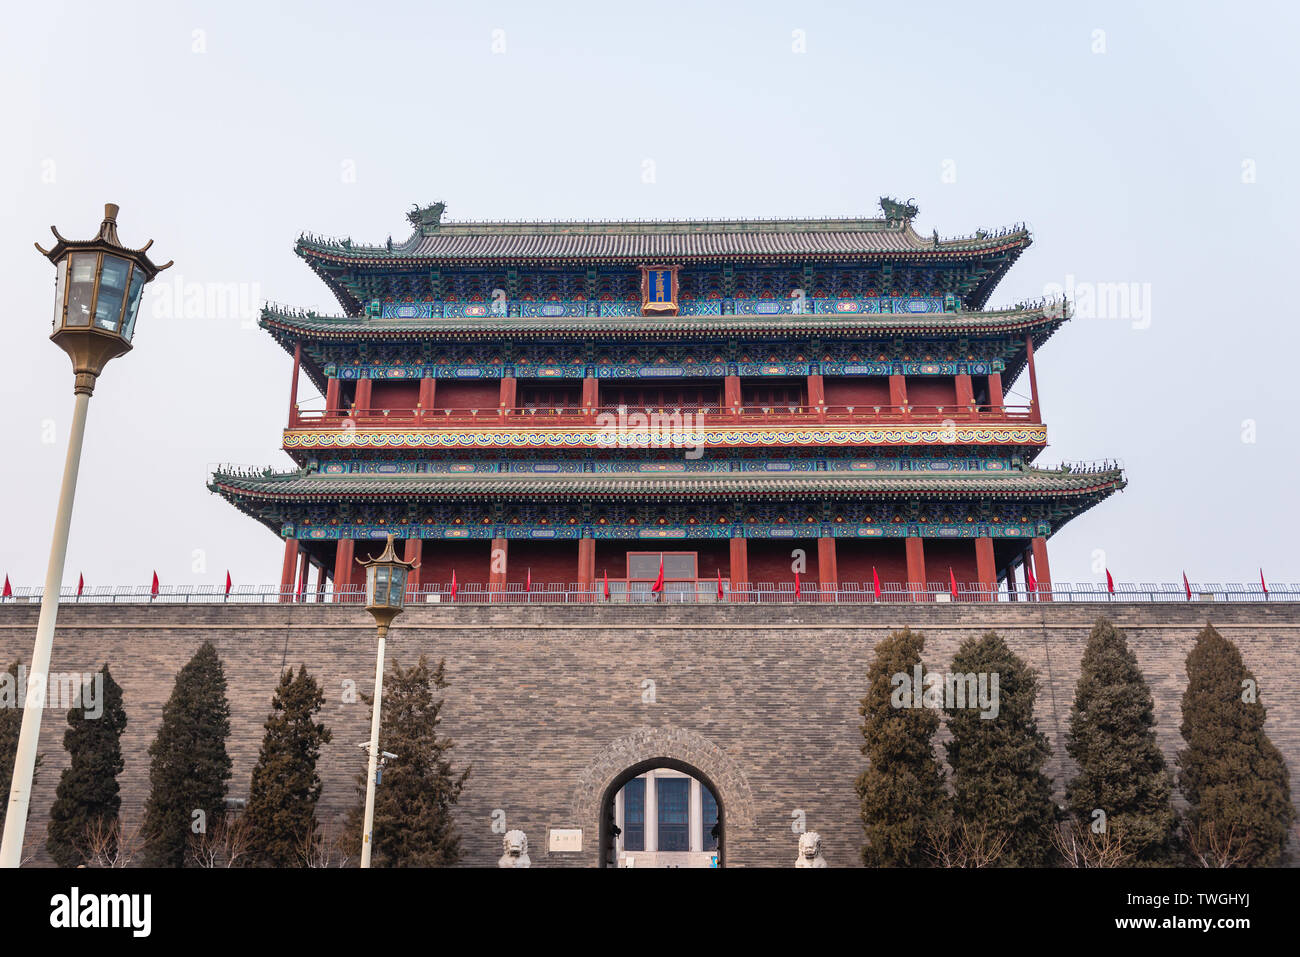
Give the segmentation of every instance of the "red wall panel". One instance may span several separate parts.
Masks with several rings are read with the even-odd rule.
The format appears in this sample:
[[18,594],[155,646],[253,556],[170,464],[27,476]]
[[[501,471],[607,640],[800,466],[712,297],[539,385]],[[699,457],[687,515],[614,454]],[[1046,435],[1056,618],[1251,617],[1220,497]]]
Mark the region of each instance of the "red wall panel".
[[828,406],[887,406],[891,403],[888,377],[828,377],[824,378],[825,399]]
[[451,380],[440,380],[435,390],[435,409],[462,409],[497,410],[500,399],[500,382],[496,380],[489,380],[466,382]]
[[816,538],[803,539],[749,539],[747,544],[749,573],[751,583],[771,583],[776,584],[791,583],[795,580],[792,568],[795,558],[792,553],[797,549],[804,551],[806,570],[800,573],[800,581],[815,584],[818,579],[818,551]]
[[909,376],[906,380],[908,403],[913,406],[943,406],[947,409],[952,409],[956,404],[956,388],[954,376]]
[[874,566],[883,588],[892,585],[905,587],[907,580],[907,568],[904,538],[877,539],[841,538],[836,540],[837,552],[838,577],[841,582],[872,585],[873,581],[872,571]]

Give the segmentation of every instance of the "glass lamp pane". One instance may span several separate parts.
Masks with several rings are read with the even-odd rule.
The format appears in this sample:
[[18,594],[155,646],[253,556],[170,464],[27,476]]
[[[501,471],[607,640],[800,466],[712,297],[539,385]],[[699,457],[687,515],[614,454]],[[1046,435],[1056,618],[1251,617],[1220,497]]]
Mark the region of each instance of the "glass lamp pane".
[[54,323],[55,328],[61,325],[68,267],[68,261],[66,257],[58,263],[56,282],[56,301]]
[[373,566],[367,569],[367,591],[366,593],[367,605],[375,605],[376,578],[376,570]]
[[392,581],[389,602],[390,607],[402,607],[404,600],[404,594],[407,574],[406,569],[400,568],[394,568],[392,571]]
[[68,326],[88,326],[90,322],[90,309],[94,291],[98,253],[75,253],[68,256],[71,261],[70,274],[70,285],[65,323]]
[[134,327],[142,295],[145,278],[143,270],[134,267],[131,277],[121,335],[129,341],[133,335]]
[[99,328],[116,332],[120,321],[123,299],[126,291],[131,263],[126,260],[112,255],[104,254],[100,277],[99,293],[95,310],[95,325]]

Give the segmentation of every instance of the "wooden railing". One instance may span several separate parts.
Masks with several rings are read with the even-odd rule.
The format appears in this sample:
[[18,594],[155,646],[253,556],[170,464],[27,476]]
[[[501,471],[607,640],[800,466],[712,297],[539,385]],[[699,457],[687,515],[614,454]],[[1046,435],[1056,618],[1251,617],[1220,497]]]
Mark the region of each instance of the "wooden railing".
[[[601,406],[594,410],[579,408],[460,408],[353,410],[346,411],[300,410],[293,414],[288,428],[341,428],[349,420],[353,426],[372,429],[407,428],[433,429],[466,426],[519,428],[593,426],[614,425],[619,428],[647,425],[661,427],[689,415],[688,424],[698,427],[721,427],[729,425],[805,425],[819,423],[842,425],[868,425],[898,423],[938,424],[949,423],[1034,423],[1038,421],[1032,406],[1014,405],[992,406],[986,405],[910,405],[800,406],[784,404],[756,404],[725,410],[716,405],[681,405],[655,407]],[[640,417],[655,417],[648,423],[641,422]],[[625,425],[623,419],[638,417]]]

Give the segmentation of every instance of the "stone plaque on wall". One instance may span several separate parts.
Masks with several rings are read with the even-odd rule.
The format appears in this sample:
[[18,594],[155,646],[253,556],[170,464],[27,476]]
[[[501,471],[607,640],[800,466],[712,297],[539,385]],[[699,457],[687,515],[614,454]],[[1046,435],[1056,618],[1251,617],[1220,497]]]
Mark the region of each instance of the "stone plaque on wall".
[[548,851],[552,853],[561,853],[582,852],[582,828],[550,828],[549,833]]

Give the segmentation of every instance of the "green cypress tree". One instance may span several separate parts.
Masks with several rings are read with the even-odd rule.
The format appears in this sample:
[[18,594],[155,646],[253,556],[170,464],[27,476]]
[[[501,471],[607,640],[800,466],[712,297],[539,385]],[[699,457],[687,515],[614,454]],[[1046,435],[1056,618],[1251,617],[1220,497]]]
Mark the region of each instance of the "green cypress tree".
[[1083,656],[1067,737],[1067,752],[1078,765],[1078,775],[1067,785],[1067,806],[1080,826],[1094,826],[1098,809],[1105,813],[1105,825],[1136,865],[1171,863],[1177,820],[1171,804],[1171,778],[1156,740],[1154,702],[1148,686],[1122,632],[1104,618],[1099,618],[1093,628]]
[[[22,661],[14,661],[5,672],[0,672],[0,783],[0,829],[2,831],[7,814],[9,790],[12,784],[14,766],[25,705],[27,689],[25,684],[19,684],[19,669]],[[32,783],[34,790],[43,757],[39,753],[36,759]]]
[[[907,706],[912,698],[895,693],[910,686],[924,647],[923,635],[905,628],[879,643],[867,672],[868,693],[861,701],[863,751],[870,763],[856,781],[866,839],[861,857],[868,866],[916,866],[926,863],[925,844],[928,830],[946,819],[948,803],[942,773],[931,743],[940,722],[937,708]],[[919,697],[923,688],[910,688]]]
[[1050,752],[1046,737],[1039,731],[1033,713],[1039,681],[1036,672],[1010,650],[1001,637],[991,631],[980,638],[969,638],[960,645],[950,668],[952,675],[985,675],[991,707],[982,711],[968,683],[962,684],[966,707],[956,707],[957,699],[946,701],[947,724],[951,737],[945,748],[952,773],[954,821],[1004,837],[1006,843],[996,863],[1005,866],[1045,866],[1052,858],[1051,830],[1057,816],[1049,779],[1042,770]]
[[105,664],[102,669],[102,689],[91,715],[87,715],[84,701],[67,712],[68,729],[64,736],[64,746],[70,757],[70,765],[62,772],[49,818],[46,847],[57,864],[64,867],[73,867],[85,862],[87,854],[86,840],[91,829],[98,827],[103,834],[114,834],[121,803],[117,776],[125,768],[119,740],[127,725],[121,689]]
[[323,786],[316,769],[321,747],[332,739],[330,729],[312,720],[324,704],[324,696],[317,682],[301,665],[296,677],[291,667],[284,672],[272,699],[273,711],[264,724],[266,731],[257,763],[253,771],[247,808],[242,820],[247,832],[248,861],[255,866],[282,867],[304,866],[306,843],[313,839],[315,809]]
[[[433,697],[447,687],[444,660],[432,671],[423,655],[415,666],[404,671],[394,660],[384,679],[381,712],[380,749],[398,756],[383,767],[381,783],[376,788],[372,866],[403,867],[447,866],[459,862],[460,839],[451,814],[469,776],[469,768],[456,775],[449,760],[454,741],[437,733],[444,699]],[[366,778],[365,769],[358,776],[359,800],[349,818],[349,832],[359,850],[363,831]],[[369,703],[374,698],[362,696]]]
[[150,771],[151,790],[145,808],[143,835],[146,842],[144,860],[148,867],[183,867],[187,848],[200,810],[204,828],[219,827],[225,818],[226,783],[231,776],[231,761],[224,746],[230,732],[230,712],[223,669],[214,645],[206,641],[178,674],[171,696],[164,707],[161,727],[149,750],[152,760]]
[[1183,696],[1181,734],[1189,746],[1179,753],[1179,784],[1189,804],[1188,829],[1193,843],[1217,836],[1233,845],[1229,853],[1232,862],[1248,866],[1266,866],[1279,864],[1295,812],[1291,801],[1288,771],[1283,757],[1264,731],[1266,712],[1260,699],[1255,677],[1245,666],[1238,648],[1207,624],[1187,658],[1188,685]]

